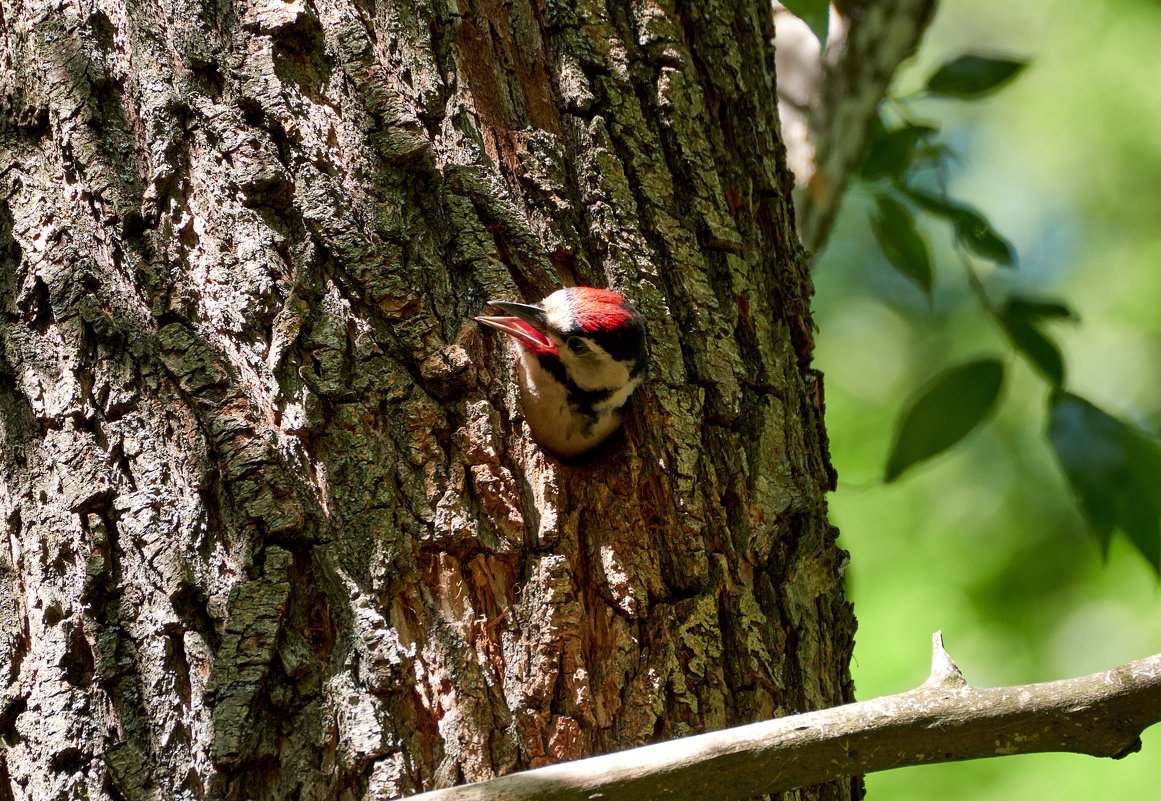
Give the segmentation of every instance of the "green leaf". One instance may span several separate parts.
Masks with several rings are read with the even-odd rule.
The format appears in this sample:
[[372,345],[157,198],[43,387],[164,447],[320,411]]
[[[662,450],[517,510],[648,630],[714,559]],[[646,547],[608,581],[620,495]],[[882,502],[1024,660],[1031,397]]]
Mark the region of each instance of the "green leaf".
[[1006,308],[1023,317],[1030,319],[1043,318],[1076,319],[1075,313],[1069,306],[1057,301],[1048,301],[1036,300],[1019,296],[1013,296],[1006,302]]
[[[881,119],[876,117],[867,152],[859,171],[860,178],[870,181],[880,178],[899,178],[912,166],[923,159],[916,152],[916,145],[926,138],[938,132],[938,127],[930,125],[908,123],[892,129],[886,128]],[[928,157],[926,150],[921,156]]]
[[994,92],[1015,78],[1027,65],[1027,61],[1014,59],[975,55],[965,55],[944,64],[929,78],[926,88],[929,93],[964,99],[975,99]]
[[1113,530],[1122,530],[1147,561],[1161,574],[1161,447],[1134,427],[1112,416],[1079,396],[1057,391],[1051,400],[1049,438],[1063,470],[1079,501],[1093,533],[1106,553]]
[[1049,380],[1054,388],[1062,387],[1064,380],[1064,368],[1063,359],[1058,346],[1042,332],[1030,325],[1001,320],[1013,344],[1029,358],[1034,366]]
[[1016,261],[1014,248],[1005,238],[998,234],[987,219],[973,210],[962,206],[960,215],[954,223],[957,234],[964,245],[977,254],[993,261],[1002,266],[1014,266]]
[[970,250],[1003,266],[1014,266],[1016,260],[1014,247],[993,228],[990,223],[983,215],[966,205],[911,187],[904,187],[907,196],[923,209],[934,215],[948,220],[952,223],[959,241]]
[[808,25],[817,38],[821,47],[825,50],[827,39],[829,19],[829,0],[783,0],[782,5],[788,10]]
[[880,194],[876,198],[876,212],[872,218],[872,229],[881,249],[889,262],[908,278],[913,281],[930,297],[933,284],[933,275],[931,257],[926,242],[918,231],[912,213],[904,204],[889,196]]
[[1036,301],[1015,296],[1008,299],[998,314],[998,318],[1014,345],[1028,357],[1035,367],[1047,377],[1056,389],[1064,383],[1064,365],[1059,346],[1039,329],[1038,324],[1045,318],[1074,318],[1072,311],[1065,305],[1055,302]]
[[902,417],[891,453],[887,462],[885,480],[890,483],[913,465],[938,454],[956,444],[986,419],[996,404],[1003,381],[1004,369],[1002,363],[994,359],[982,359],[950,369],[939,375],[922,390]]

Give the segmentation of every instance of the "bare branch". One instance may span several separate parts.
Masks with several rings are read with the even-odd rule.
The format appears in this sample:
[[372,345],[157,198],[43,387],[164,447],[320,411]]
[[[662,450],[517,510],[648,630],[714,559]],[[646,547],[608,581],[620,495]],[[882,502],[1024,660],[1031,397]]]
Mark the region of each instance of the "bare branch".
[[796,177],[796,213],[801,240],[810,251],[823,247],[849,180],[862,155],[878,107],[899,65],[913,53],[934,12],[937,0],[893,0],[887,3],[835,2],[826,51],[821,54],[818,43],[806,26],[776,4],[779,109],[788,153],[788,163]]
[[971,688],[944,649],[940,633],[933,635],[932,674],[924,684],[909,692],[686,738],[506,776],[494,780],[412,796],[410,801],[627,801],[672,797],[687,801],[740,799],[897,767],[1026,753],[1063,751],[1118,758],[1140,749],[1139,732],[1161,719],[1161,654],[1085,677],[1039,684],[987,689]]
[[937,685],[967,687],[967,682],[959,668],[944,648],[941,630],[933,634],[932,641],[932,660],[930,676],[924,686]]

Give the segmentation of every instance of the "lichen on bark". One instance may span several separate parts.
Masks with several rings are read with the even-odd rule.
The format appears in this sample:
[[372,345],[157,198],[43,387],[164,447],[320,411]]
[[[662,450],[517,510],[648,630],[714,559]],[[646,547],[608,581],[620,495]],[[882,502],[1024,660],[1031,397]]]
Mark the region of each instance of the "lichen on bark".
[[[6,523],[0,608],[0,775],[13,798],[381,798],[849,700],[848,662],[854,623],[842,594],[843,558],[824,513],[830,483],[818,377],[811,369],[810,275],[796,238],[776,114],[770,7],[751,2],[443,2],[427,4],[174,0],[136,4],[63,1],[0,5],[0,302],[7,319],[0,335],[0,510]],[[613,287],[628,295],[648,319],[652,368],[618,444],[589,466],[563,466],[534,445],[520,415],[508,349],[469,322],[489,298],[533,299],[572,282]],[[850,786],[830,786],[811,797],[847,798]]]

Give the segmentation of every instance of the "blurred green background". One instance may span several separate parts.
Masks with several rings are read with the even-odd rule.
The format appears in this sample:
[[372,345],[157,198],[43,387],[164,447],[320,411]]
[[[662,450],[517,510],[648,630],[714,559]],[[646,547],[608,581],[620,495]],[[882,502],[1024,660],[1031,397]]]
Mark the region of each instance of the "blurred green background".
[[[1085,527],[1045,438],[1047,385],[1016,356],[972,295],[945,225],[924,225],[936,259],[937,284],[933,303],[887,264],[870,232],[868,192],[856,185],[846,200],[831,241],[816,265],[817,365],[826,375],[827,424],[840,485],[830,505],[850,557],[849,588],[859,622],[853,672],[859,699],[912,689],[927,677],[931,633],[941,628],[949,651],[974,685],[997,686],[1081,676],[1161,651],[1161,587],[1150,565],[1117,534],[1106,561]],[[946,0],[919,54],[895,83],[898,93],[918,89],[939,64],[968,51],[1025,57],[1032,63],[1012,85],[981,101],[923,100],[912,105],[920,117],[935,119],[962,160],[952,173],[951,194],[976,206],[1019,249],[1018,271],[979,266],[995,299],[1012,289],[1063,300],[1079,313],[1080,323],[1052,326],[1066,356],[1066,388],[1156,435],[1161,425],[1161,4],[1144,0],[1034,0],[1024,2]],[[1161,799],[1161,732],[1161,725],[1145,732],[1143,751],[1119,761],[1064,754],[1021,756],[883,772],[867,777],[869,799]],[[983,355],[1000,355],[1010,367],[998,415],[954,449],[886,486],[881,479],[897,416],[908,396],[941,369]]]

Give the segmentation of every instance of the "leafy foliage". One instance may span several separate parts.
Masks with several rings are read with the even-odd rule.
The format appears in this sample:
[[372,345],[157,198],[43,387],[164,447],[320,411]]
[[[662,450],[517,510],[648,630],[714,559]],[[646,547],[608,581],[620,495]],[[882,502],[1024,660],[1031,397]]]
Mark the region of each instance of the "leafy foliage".
[[1056,392],[1050,404],[1049,438],[1061,465],[1103,550],[1107,551],[1112,532],[1116,529],[1124,531],[1132,543],[1161,575],[1161,448],[1130,425],[1108,414],[1084,399],[1065,392]]
[[897,269],[913,281],[930,297],[933,284],[933,274],[931,256],[926,242],[916,228],[915,220],[911,212],[905,205],[889,195],[883,194],[876,197],[877,212],[872,219],[873,231],[885,256]]
[[1026,61],[1006,58],[968,54],[942,65],[928,80],[926,90],[933,94],[964,99],[976,99],[996,91],[1015,78],[1027,65]]
[[909,467],[946,450],[961,440],[979,425],[994,409],[1000,393],[1004,374],[1003,364],[994,359],[982,359],[953,368],[936,377],[912,402],[902,417],[886,469],[886,481],[893,481]]
[[859,175],[862,180],[871,181],[881,178],[902,179],[905,174],[919,159],[918,145],[927,143],[940,129],[936,126],[928,124],[907,122],[894,128],[888,128],[880,115],[875,121],[867,153],[860,167]]
[[963,203],[953,201],[911,186],[904,186],[904,192],[927,212],[952,223],[958,241],[977,255],[1003,266],[1016,266],[1015,250],[1009,241],[999,234],[982,214]]
[[[1093,534],[1106,550],[1113,531],[1121,530],[1161,576],[1161,447],[1145,434],[1066,389],[1066,367],[1061,349],[1044,328],[1049,322],[1076,318],[1069,306],[1058,301],[1010,295],[994,305],[984,281],[977,273],[973,259],[982,259],[1002,267],[1016,267],[1016,250],[980,211],[948,196],[942,176],[954,152],[938,141],[939,127],[933,123],[913,121],[904,98],[889,98],[903,119],[891,125],[881,109],[859,176],[873,191],[872,229],[887,261],[931,298],[936,272],[924,234],[923,218],[950,224],[967,273],[983,310],[1003,332],[1017,354],[1026,360],[1050,385],[1048,437],[1060,465],[1076,495]],[[892,482],[910,468],[956,445],[988,418],[998,401],[1006,369],[997,359],[983,359],[944,370],[919,392],[902,413],[885,471],[885,481]],[[969,100],[979,99],[1006,85],[1027,66],[1024,60],[966,54],[943,65],[927,79],[927,93]],[[942,177],[935,190],[924,178],[934,170]]]
[[996,316],[1011,341],[1050,382],[1054,388],[1060,388],[1064,382],[1065,371],[1060,348],[1037,327],[1045,319],[1073,319],[1073,314],[1070,308],[1058,302],[1038,301],[1013,296],[1009,297]]

